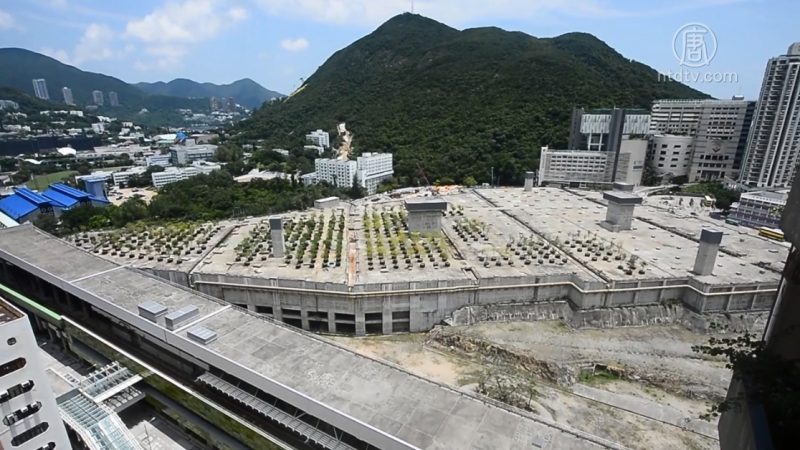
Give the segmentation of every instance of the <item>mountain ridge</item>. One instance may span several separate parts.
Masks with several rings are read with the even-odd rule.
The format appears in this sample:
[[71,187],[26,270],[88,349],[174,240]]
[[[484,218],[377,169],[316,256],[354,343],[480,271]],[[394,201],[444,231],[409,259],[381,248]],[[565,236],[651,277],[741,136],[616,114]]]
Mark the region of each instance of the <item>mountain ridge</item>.
[[167,82],[140,82],[132,85],[147,93],[188,98],[205,97],[233,97],[236,102],[248,108],[258,107],[266,101],[276,98],[283,97],[283,94],[267,89],[258,83],[249,78],[243,78],[227,84],[216,84],[208,82],[199,82],[185,78],[177,78]]
[[369,34],[332,54],[290,98],[262,106],[250,119],[237,126],[241,140],[262,139],[268,145],[282,146],[299,145],[306,131],[321,128],[334,132],[336,122],[344,121],[354,134],[355,151],[387,151],[395,154],[395,171],[401,185],[422,184],[424,180],[461,181],[468,177],[489,182],[492,171],[505,184],[521,183],[524,171],[537,169],[539,148],[544,145],[558,146],[566,144],[571,111],[574,106],[599,107],[618,106],[648,108],[653,100],[660,98],[708,98],[706,94],[675,82],[659,82],[656,70],[627,58],[596,37],[586,33],[574,32],[551,38],[540,38],[491,26],[459,30],[421,16],[407,13],[393,17]]

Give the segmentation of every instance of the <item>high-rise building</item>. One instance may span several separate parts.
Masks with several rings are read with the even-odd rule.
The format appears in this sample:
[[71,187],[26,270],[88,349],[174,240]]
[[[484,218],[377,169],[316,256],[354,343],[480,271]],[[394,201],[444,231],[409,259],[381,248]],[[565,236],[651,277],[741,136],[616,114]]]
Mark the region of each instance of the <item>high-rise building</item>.
[[70,105],[75,105],[74,98],[72,92],[70,88],[65,86],[66,87],[62,87],[62,93],[64,101],[65,104]]
[[4,419],[0,422],[0,448],[25,450],[70,448],[68,437],[52,390],[43,366],[39,358],[39,348],[27,315],[0,297],[0,377],[0,410]]
[[49,95],[45,79],[41,78],[39,79],[33,79],[32,81],[34,89],[35,96],[40,99],[49,100]]
[[330,137],[329,133],[319,129],[308,133],[305,137],[306,141],[310,144],[325,148],[330,148]]
[[119,101],[118,94],[114,91],[110,91],[108,94],[109,105],[112,107],[116,107],[119,106]]
[[[573,112],[568,147],[574,150],[582,150],[605,151],[611,135],[613,109],[599,109],[586,111],[582,108],[575,108]],[[650,111],[626,109],[623,127],[621,133],[625,136],[643,136],[649,134],[650,124]]]
[[800,163],[800,42],[795,42],[789,48],[787,54],[772,58],[768,61],[747,145],[747,150],[740,179],[742,183],[755,187],[789,187]]
[[364,153],[355,160],[348,160],[319,158],[315,160],[315,171],[313,175],[304,179],[304,183],[309,184],[319,182],[326,182],[334,186],[345,188],[352,187],[355,180],[369,194],[375,193],[379,184],[393,176],[393,155],[389,153]]
[[[657,100],[653,104],[650,126],[651,134],[662,136],[662,141],[673,135],[672,142],[660,142],[653,149],[651,156],[653,165],[659,172],[686,175],[690,181],[713,180],[738,177],[756,102],[737,96],[729,100],[697,100],[693,99],[677,100]],[[660,157],[669,156],[667,162],[673,162],[674,153],[664,154],[665,145],[689,145],[676,137],[683,137],[692,139],[689,166],[684,171],[685,147],[680,151],[679,166],[671,167],[677,171],[667,170],[658,170],[658,164],[666,162]],[[662,169],[671,169],[665,165]]]
[[103,106],[104,104],[104,96],[102,91],[98,90],[94,90],[92,93],[93,101],[94,104],[98,106]]

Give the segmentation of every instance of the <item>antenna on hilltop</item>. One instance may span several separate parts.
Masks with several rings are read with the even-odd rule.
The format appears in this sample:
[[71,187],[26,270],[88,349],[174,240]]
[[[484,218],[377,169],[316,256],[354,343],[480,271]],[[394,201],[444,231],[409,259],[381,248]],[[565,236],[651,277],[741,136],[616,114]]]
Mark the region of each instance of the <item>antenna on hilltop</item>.
[[414,11],[414,0],[411,0],[411,12],[413,15]]

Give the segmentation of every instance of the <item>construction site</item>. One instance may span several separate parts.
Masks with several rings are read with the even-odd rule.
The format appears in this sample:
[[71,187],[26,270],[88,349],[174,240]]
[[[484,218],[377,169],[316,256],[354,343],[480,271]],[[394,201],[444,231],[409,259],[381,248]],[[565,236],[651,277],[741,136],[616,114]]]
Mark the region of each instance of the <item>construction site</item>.
[[758,236],[750,229],[713,220],[688,210],[682,213],[659,204],[659,197],[640,197],[628,191],[590,192],[550,188],[453,190],[447,195],[433,195],[424,190],[394,197],[375,196],[352,202],[337,202],[334,207],[288,213],[278,217],[255,217],[242,220],[154,227],[133,227],[108,233],[74,235],[72,241],[78,247],[115,262],[140,269],[246,309],[307,330],[356,335],[428,331],[439,323],[468,324],[490,320],[564,318],[597,327],[677,321],[694,314],[699,320],[711,313],[764,312],[771,308],[789,246]]
[[[129,384],[153,397],[160,414],[193,431],[201,424],[211,430],[193,438],[223,448],[226,435],[250,448],[479,448],[719,448],[716,422],[701,417],[724,396],[731,377],[724,360],[695,351],[710,338],[763,329],[775,297],[789,245],[760,237],[752,230],[710,219],[704,205],[684,204],[669,196],[642,197],[621,183],[605,193],[549,188],[406,190],[350,202],[327,199],[315,209],[239,220],[135,226],[109,232],[77,234],[66,243],[28,225],[0,231],[1,281],[25,294],[9,293],[35,317],[35,329],[96,367],[124,367],[136,376]],[[141,426],[132,418],[132,440]],[[31,298],[60,314],[45,312]]]

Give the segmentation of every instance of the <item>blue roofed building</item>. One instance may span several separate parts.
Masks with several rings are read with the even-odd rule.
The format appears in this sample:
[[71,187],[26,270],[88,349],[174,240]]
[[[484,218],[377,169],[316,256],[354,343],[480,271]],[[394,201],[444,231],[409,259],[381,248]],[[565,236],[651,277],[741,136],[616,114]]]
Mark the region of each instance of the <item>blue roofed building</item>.
[[35,220],[39,215],[46,214],[55,214],[54,206],[50,200],[40,194],[25,187],[14,188],[15,193],[0,200],[0,211],[11,218],[18,223],[21,223]]
[[51,200],[55,206],[62,210],[68,210],[80,205],[89,205],[99,207],[107,206],[110,202],[106,199],[89,193],[62,183],[54,183],[46,190],[41,195]]
[[[109,201],[105,199],[61,183],[51,184],[45,192],[39,193],[25,187],[14,188],[15,193],[0,200],[0,212],[17,223],[32,222],[42,214],[49,214],[59,217],[63,211],[68,210],[80,205],[88,205],[98,207],[103,207],[109,205]],[[0,215],[0,219],[5,218]],[[3,225],[10,226],[5,224],[0,221]]]

